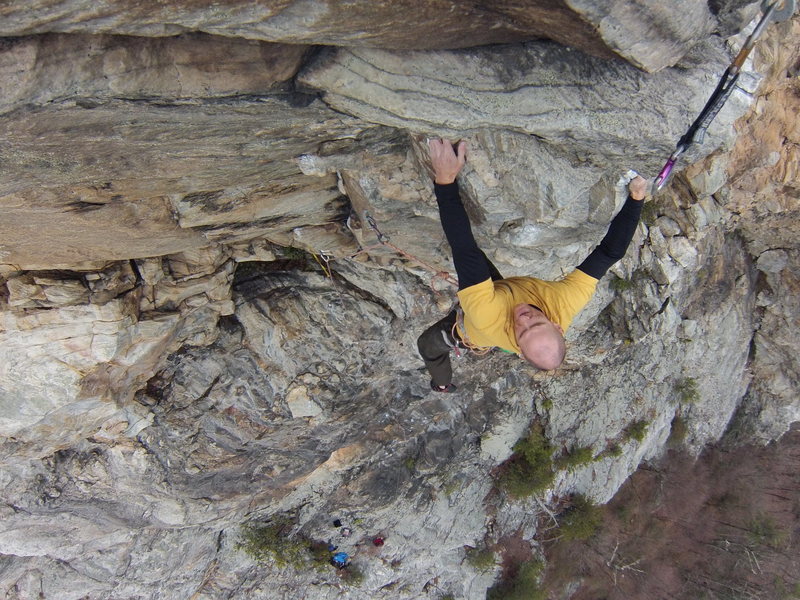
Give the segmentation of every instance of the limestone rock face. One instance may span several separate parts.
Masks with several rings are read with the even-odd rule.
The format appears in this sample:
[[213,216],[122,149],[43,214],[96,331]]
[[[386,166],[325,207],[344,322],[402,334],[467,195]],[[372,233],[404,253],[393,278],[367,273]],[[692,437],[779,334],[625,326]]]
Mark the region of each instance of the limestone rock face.
[[[635,166],[644,172],[655,169],[663,154],[668,153],[709,97],[708,83],[731,61],[721,42],[703,43],[683,61],[680,69],[669,69],[650,76],[624,63],[586,57],[578,58],[573,50],[553,44],[538,43],[447,52],[396,52],[368,49],[340,49],[327,51],[302,72],[299,81],[313,88],[323,90],[326,103],[343,112],[393,127],[406,126],[423,133],[456,136],[485,128],[524,133],[556,146],[560,153],[606,167]],[[708,143],[712,148],[730,138],[732,122],[750,102],[746,81],[754,82],[745,74],[743,82],[710,129]]]
[[[5,46],[6,70],[13,85],[5,96],[0,121],[3,214],[1,260],[25,269],[46,269],[56,265],[157,256],[206,247],[223,223],[255,238],[265,223],[283,222],[285,240],[294,227],[323,225],[339,212],[335,178],[305,177],[293,160],[300,154],[319,151],[322,142],[357,136],[371,127],[334,113],[313,98],[280,91],[297,69],[304,49],[265,44],[218,40],[207,36],[145,41],[137,38],[46,36],[13,41]],[[234,73],[230,78],[210,76],[212,68]],[[45,245],[29,233],[33,228],[50,242]],[[283,196],[285,204],[270,206],[272,197]],[[147,66],[137,66],[138,76],[129,77],[130,64]],[[233,99],[221,103],[216,97],[232,95]]]
[[[770,27],[725,110],[667,188],[648,201],[629,252],[598,285],[597,293],[567,333],[568,359],[556,373],[541,373],[515,356],[498,352],[455,359],[457,394],[432,393],[415,347],[417,335],[451,308],[453,267],[432,194],[425,136],[444,135],[467,140],[470,154],[459,185],[478,243],[504,274],[556,278],[574,268],[596,244],[625,197],[628,167],[653,175],[703,102],[741,39],[700,39],[718,23],[735,33],[752,7],[742,2],[689,3],[680,8],[633,2],[466,3],[435,2],[411,12],[407,3],[272,2],[259,4],[85,3],[62,1],[0,7],[5,38],[0,48],[0,187],[0,555],[0,588],[10,598],[400,598],[483,598],[501,569],[476,570],[465,557],[476,546],[536,553],[538,519],[574,491],[606,502],[638,465],[677,445],[694,452],[728,434],[769,441],[798,419],[797,313],[798,21]],[[553,486],[536,497],[517,501],[498,489],[493,478],[533,419],[539,421],[557,456],[587,447],[595,460],[578,468],[556,470]],[[289,536],[329,543],[350,554],[364,581],[354,581],[335,569],[257,562],[239,548],[243,524],[289,518]],[[575,46],[603,56],[615,51],[655,74],[543,41],[445,51],[440,48],[536,38],[542,18],[553,39],[568,31]],[[643,47],[631,31],[658,38]],[[319,41],[343,47],[311,49]]]
[[[135,6],[120,0],[89,2],[82,0],[44,0],[35,2],[7,2],[0,10],[0,35],[17,36],[48,32],[103,33],[143,36],[171,36],[194,30],[230,37],[292,43],[412,49],[458,48],[547,38],[599,56],[621,56],[633,64],[652,72],[674,64],[689,48],[715,28],[716,21],[705,2],[682,0],[664,8],[646,1],[602,0],[516,1],[512,0],[456,2],[445,0],[421,3],[410,0],[383,2],[347,2],[339,0],[273,0],[256,5],[239,0],[221,5],[211,2],[138,2]],[[722,0],[714,8],[725,17],[736,2]]]

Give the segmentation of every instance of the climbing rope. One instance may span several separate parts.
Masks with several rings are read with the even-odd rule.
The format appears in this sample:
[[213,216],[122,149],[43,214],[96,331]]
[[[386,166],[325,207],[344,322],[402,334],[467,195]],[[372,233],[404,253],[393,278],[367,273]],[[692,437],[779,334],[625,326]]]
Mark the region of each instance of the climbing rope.
[[329,279],[332,279],[332,275],[329,264],[329,258],[325,252],[321,252],[322,259],[324,260],[324,265],[316,253],[310,252],[325,274]]
[[[461,344],[469,351],[478,356],[482,356],[490,353],[493,348],[491,347],[483,347],[472,344],[466,335],[465,329],[463,328],[463,311],[458,307],[456,320],[454,323],[451,330],[451,337],[455,340],[460,340]],[[456,355],[460,356],[458,349],[458,342],[456,342],[455,349]],[[459,327],[459,322],[462,326],[460,329]]]
[[741,72],[742,67],[769,20],[782,21],[791,17],[795,9],[795,0],[763,0],[761,7],[763,15],[753,31],[748,37],[738,54],[724,72],[717,86],[699,115],[678,142],[676,148],[670,156],[655,180],[654,187],[656,191],[662,189],[668,180],[679,157],[694,143],[702,143],[707,129],[719,112],[733,91]]
[[366,212],[364,214],[368,224],[375,234],[380,244],[363,249],[349,257],[351,258],[368,251],[383,246],[388,247],[398,254],[420,265],[427,270],[433,273],[430,285],[435,294],[439,296],[439,292],[435,288],[434,283],[437,279],[441,279],[457,287],[458,287],[458,282],[452,275],[445,271],[439,270],[421,259],[411,254],[391,243],[389,236],[385,234],[381,231],[372,215]]

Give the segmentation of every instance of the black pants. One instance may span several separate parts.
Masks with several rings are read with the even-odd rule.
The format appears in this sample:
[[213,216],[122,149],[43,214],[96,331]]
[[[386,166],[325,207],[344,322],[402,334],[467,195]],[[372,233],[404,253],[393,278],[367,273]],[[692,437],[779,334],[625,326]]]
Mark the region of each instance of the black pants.
[[[426,329],[418,339],[417,343],[419,352],[431,377],[432,384],[436,386],[446,386],[452,382],[452,367],[449,354],[452,349],[459,344],[460,340],[454,330],[457,314],[455,308],[449,314]],[[491,261],[484,255],[489,268],[492,280],[498,280],[503,278]]]
[[446,386],[452,382],[452,368],[449,353],[459,340],[454,338],[453,329],[456,319],[456,310],[454,309],[445,317],[428,328],[419,336],[417,343],[419,352],[431,377],[432,384],[436,386]]

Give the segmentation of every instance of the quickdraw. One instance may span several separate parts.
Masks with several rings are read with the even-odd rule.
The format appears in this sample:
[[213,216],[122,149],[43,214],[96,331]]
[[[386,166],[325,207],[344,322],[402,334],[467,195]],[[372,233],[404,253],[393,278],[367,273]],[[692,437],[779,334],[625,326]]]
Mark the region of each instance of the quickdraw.
[[439,270],[415,256],[403,250],[390,242],[390,237],[380,231],[375,220],[370,213],[365,212],[365,217],[370,227],[374,232],[380,244],[389,248],[408,259],[417,263],[434,274],[431,283],[431,287],[436,291],[433,283],[438,277],[457,287],[458,283],[456,279],[447,272]]
[[776,21],[782,21],[791,17],[795,10],[795,0],[763,0],[761,7],[763,15],[753,31],[748,37],[738,54],[724,72],[717,86],[701,112],[678,142],[675,150],[670,156],[653,183],[656,191],[662,189],[667,183],[680,156],[694,143],[702,143],[707,129],[719,112],[733,91],[741,72],[741,68],[770,19]]

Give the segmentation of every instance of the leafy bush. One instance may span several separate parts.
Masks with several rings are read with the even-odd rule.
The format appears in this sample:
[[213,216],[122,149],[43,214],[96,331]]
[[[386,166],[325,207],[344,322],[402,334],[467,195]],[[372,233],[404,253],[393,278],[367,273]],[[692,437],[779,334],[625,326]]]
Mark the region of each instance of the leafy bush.
[[537,422],[532,426],[528,435],[516,443],[514,447],[514,454],[505,464],[498,479],[498,485],[513,497],[522,498],[547,489],[552,483],[555,477],[552,458],[553,449],[544,435],[542,426]]
[[770,515],[761,513],[751,519],[748,525],[748,535],[752,544],[765,545],[774,548],[778,548],[785,544],[787,537],[787,532],[779,528],[772,517]]
[[290,536],[293,525],[292,521],[285,517],[278,517],[270,523],[262,524],[246,524],[241,529],[241,538],[236,547],[242,550],[258,562],[264,562],[271,559],[279,566],[291,565],[296,567],[304,564],[309,559],[309,543],[301,538],[294,538]]
[[295,524],[291,519],[285,516],[280,516],[267,523],[248,523],[241,527],[240,540],[236,543],[236,548],[243,551],[256,561],[261,562],[273,561],[279,567],[290,566],[296,569],[303,569],[309,566],[318,569],[324,569],[329,563],[331,556],[327,543],[320,541],[313,541],[299,534],[291,535]]
[[575,494],[571,500],[571,506],[559,516],[559,530],[562,537],[567,541],[588,539],[596,532],[602,522],[602,509],[594,504],[587,498],[581,494]]
[[471,548],[466,551],[466,560],[472,567],[481,572],[488,571],[494,568],[496,561],[495,555],[493,551],[487,547],[479,548]]
[[544,564],[538,560],[532,560],[522,564],[514,577],[509,580],[500,583],[487,590],[487,600],[546,600],[548,595],[546,590],[539,587],[539,579],[544,568]]

